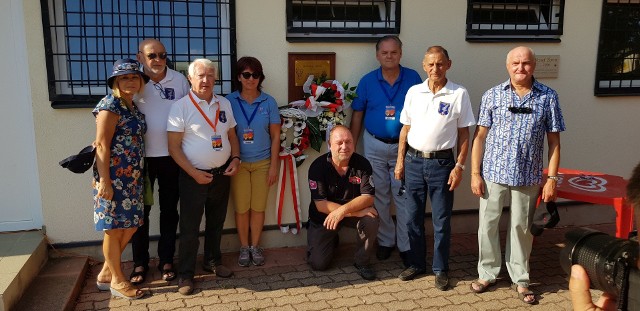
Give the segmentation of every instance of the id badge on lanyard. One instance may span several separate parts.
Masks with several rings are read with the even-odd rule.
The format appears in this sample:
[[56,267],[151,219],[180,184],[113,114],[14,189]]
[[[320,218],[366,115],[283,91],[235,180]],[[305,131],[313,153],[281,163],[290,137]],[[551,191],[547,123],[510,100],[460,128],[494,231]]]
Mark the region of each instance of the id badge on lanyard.
[[214,131],[214,135],[211,136],[211,145],[214,151],[223,151],[223,141],[221,135],[217,134],[217,130],[216,129],[218,121],[220,117],[220,105],[218,102],[218,107],[216,111],[215,119],[215,123],[212,122],[198,105],[190,92],[189,96],[193,104],[198,110],[204,118]]
[[253,129],[249,128],[245,128],[243,132],[243,143],[246,144],[253,144],[254,142],[254,133]]
[[387,106],[385,106],[385,120],[394,120],[396,119],[395,114],[396,116],[396,110],[395,106],[389,105]]
[[222,151],[223,149],[223,144],[221,135],[218,135],[216,134],[211,136],[211,144],[214,151]]
[[250,117],[248,117],[242,102],[238,102],[244,117],[247,122],[247,126],[243,131],[243,144],[253,144],[254,142],[254,130],[250,127],[251,123],[253,120],[260,107],[261,102],[257,103],[255,108],[252,113]]

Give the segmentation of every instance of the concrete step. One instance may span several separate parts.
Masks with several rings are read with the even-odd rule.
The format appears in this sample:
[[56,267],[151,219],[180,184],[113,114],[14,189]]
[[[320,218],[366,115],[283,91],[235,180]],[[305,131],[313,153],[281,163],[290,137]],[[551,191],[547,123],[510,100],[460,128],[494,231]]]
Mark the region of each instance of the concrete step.
[[0,311],[7,311],[12,310],[15,305],[40,271],[47,261],[48,257],[46,238],[42,232],[38,231],[22,231],[14,232],[0,233]]
[[33,311],[48,310],[73,310],[77,298],[83,286],[88,267],[88,257],[82,256],[68,257],[50,258],[47,263],[24,293],[21,299],[15,307],[15,310]]

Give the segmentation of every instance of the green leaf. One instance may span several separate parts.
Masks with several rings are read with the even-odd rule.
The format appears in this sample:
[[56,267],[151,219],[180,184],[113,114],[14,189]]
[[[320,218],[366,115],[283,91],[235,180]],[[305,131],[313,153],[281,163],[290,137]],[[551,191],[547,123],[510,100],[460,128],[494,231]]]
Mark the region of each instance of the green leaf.
[[309,138],[311,147],[315,150],[319,152],[320,152],[322,145],[323,140],[321,134],[319,125],[319,121],[317,117],[309,117],[306,122],[308,127],[310,131],[310,136]]

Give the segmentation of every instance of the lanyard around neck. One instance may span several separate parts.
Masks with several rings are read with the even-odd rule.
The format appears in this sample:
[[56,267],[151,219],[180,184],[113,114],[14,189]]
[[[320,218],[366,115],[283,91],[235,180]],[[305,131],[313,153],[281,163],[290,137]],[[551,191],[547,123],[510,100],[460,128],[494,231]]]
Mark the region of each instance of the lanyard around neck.
[[[398,86],[399,82],[400,80],[401,82],[403,75],[403,71],[400,67],[400,71],[393,85],[389,85],[390,89],[392,92],[390,94],[382,81],[378,80],[378,82],[386,98],[388,99],[389,103],[392,103],[394,98],[395,98],[397,93],[400,88],[400,86]],[[386,83],[386,79],[385,81],[383,75],[383,79]]]
[[199,106],[196,102],[191,93],[192,92],[189,92],[189,96],[193,104],[198,110],[212,128],[214,131],[214,133],[217,133],[216,128],[219,119],[220,109],[220,105],[218,102],[218,107],[216,111],[215,120],[215,124],[210,120],[204,112]]
[[255,116],[262,101],[258,103],[255,107],[254,111],[252,112],[251,117],[248,118],[242,102],[242,100],[241,99],[238,103],[240,107],[245,119],[247,122],[247,127],[250,128],[250,125]]

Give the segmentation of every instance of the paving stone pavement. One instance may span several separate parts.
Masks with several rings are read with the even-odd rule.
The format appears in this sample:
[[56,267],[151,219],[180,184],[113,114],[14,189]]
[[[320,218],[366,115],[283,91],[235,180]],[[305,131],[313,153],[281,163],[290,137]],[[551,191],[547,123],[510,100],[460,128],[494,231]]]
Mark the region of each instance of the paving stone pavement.
[[[517,299],[517,294],[510,287],[510,282],[504,265],[497,285],[482,294],[471,293],[469,285],[477,276],[477,236],[473,234],[458,234],[453,236],[450,261],[450,275],[452,287],[448,292],[435,289],[433,273],[428,273],[411,281],[403,282],[396,277],[404,268],[396,251],[390,259],[383,261],[374,260],[373,266],[377,273],[376,281],[367,281],[358,276],[352,264],[353,245],[341,245],[331,268],[326,271],[312,271],[304,261],[305,248],[265,249],[266,265],[259,267],[242,268],[237,265],[237,253],[223,254],[223,263],[234,270],[235,275],[228,279],[218,278],[201,270],[198,262],[194,295],[184,297],[177,292],[177,280],[168,283],[161,280],[156,266],[158,261],[152,262],[147,280],[143,287],[148,293],[146,297],[136,300],[114,298],[107,292],[99,292],[95,286],[95,278],[102,264],[96,263],[91,268],[75,307],[76,311],[89,310],[290,310],[294,311],[307,310],[505,310],[571,310],[567,276],[559,266],[559,253],[564,244],[564,234],[574,227],[546,229],[541,237],[535,239],[530,263],[532,284],[530,288],[538,294],[539,304],[530,306]],[[609,224],[589,227],[611,234],[615,234],[615,225]],[[126,276],[131,272],[132,263],[128,262],[124,264]],[[428,250],[432,249],[432,237],[428,236]],[[592,291],[596,299],[602,292]]]

